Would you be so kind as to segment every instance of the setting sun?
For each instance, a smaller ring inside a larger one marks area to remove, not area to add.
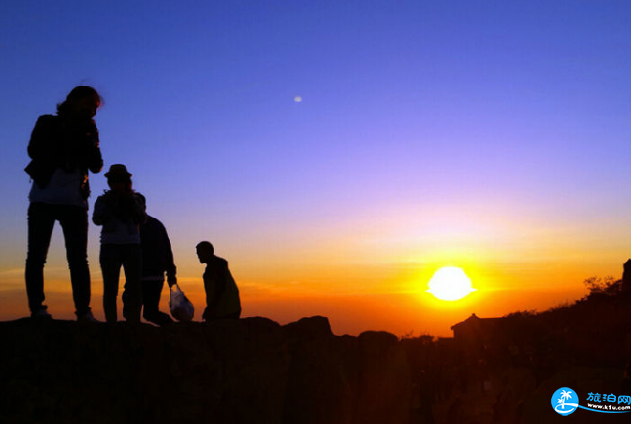
[[[469,278],[461,268],[452,266],[448,266],[438,269],[430,280],[428,292],[432,294],[437,298],[441,300],[450,301],[460,300],[476,290],[472,286],[471,280]]]

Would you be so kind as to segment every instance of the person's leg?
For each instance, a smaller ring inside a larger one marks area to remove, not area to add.
[[[144,319],[157,325],[161,326],[173,323],[173,321],[169,314],[159,311],[159,304],[162,290],[164,286],[164,277],[160,280],[150,280],[142,279],[142,286],[143,314]]]
[[[164,278],[161,280],[154,280],[142,279],[142,284],[143,317],[149,320],[148,317],[156,316],[159,311],[159,302],[164,283]]]
[[[43,203],[31,203],[28,210],[28,246],[27,257],[25,267],[25,281],[29,307],[31,313],[47,309],[43,304],[45,298],[44,291],[43,270],[50,244],[55,218],[51,206]]]
[[[60,213],[59,220],[62,227],[64,236],[73,292],[73,298],[76,310],[76,315],[80,317],[90,312],[91,286],[90,274],[87,257],[88,227],[88,216],[87,209],[75,206],[62,206]]]
[[[121,255],[119,250],[119,246],[115,245],[102,244],[100,252],[100,262],[103,279],[103,307],[107,323],[115,323],[117,320],[117,314],[116,297],[117,299],[121,262]]]
[[[123,295],[123,314],[126,320],[131,323],[139,323],[140,319],[142,304],[142,288],[140,283],[141,267],[141,251],[140,244],[129,244],[124,246],[123,266],[124,266],[126,280]]]
[[[237,312],[231,313],[225,316],[224,318],[229,319],[239,319],[241,314],[241,310],[240,310]]]
[[[217,316],[212,318],[210,318],[214,320],[223,319],[239,319],[241,314],[241,311],[237,311],[239,312],[235,312],[227,314],[221,316]]]

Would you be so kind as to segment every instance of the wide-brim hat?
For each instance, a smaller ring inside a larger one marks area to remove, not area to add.
[[[113,164],[112,166],[111,164],[109,171],[103,175],[107,178],[124,176],[126,177],[130,177],[133,175],[132,174],[128,172],[125,165],[123,164]]]

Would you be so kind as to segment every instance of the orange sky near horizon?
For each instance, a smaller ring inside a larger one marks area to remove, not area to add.
[[[520,310],[541,310],[581,298],[586,292],[583,281],[592,276],[621,278],[623,264],[627,259],[625,233],[592,224],[579,225],[556,218],[526,217],[513,210],[492,214],[483,206],[471,206],[466,214],[444,210],[422,215],[419,210],[397,208],[371,217],[353,215],[352,219],[316,223],[308,228],[293,227],[291,222],[282,223],[287,227],[283,232],[274,227],[237,237],[238,230],[225,229],[212,238],[217,255],[227,259],[241,293],[244,316],[264,316],[284,324],[305,316],[320,315],[329,317],[334,333],[355,335],[367,330],[385,330],[400,336],[412,333],[451,336],[450,326],[475,313],[483,317],[500,316]],[[2,247],[0,258],[0,320],[10,320],[28,315],[23,278],[23,265],[26,240],[18,238]],[[197,261],[194,246],[202,237],[190,227],[178,232],[167,215],[163,220],[170,232],[180,285],[196,306],[196,320],[200,319],[205,303],[201,276],[205,267]],[[63,238],[56,224],[45,273],[45,291],[50,312],[57,318],[73,319],[73,312]],[[450,302],[439,301],[426,291],[428,282],[437,269],[449,265],[463,267],[477,291],[460,301]],[[90,223],[89,256],[93,289],[92,304],[95,315],[102,320],[102,283],[98,260],[98,228]],[[163,311],[167,309],[169,291],[165,288],[161,303]]]
[[[592,275],[612,275],[619,279],[622,269],[621,263],[614,267],[567,264],[462,265],[478,290],[460,301],[451,302],[441,301],[426,292],[429,279],[441,264],[337,265],[325,269],[316,265],[284,269],[275,275],[235,263],[230,266],[240,288],[244,317],[265,316],[284,325],[306,316],[321,315],[329,318],[334,333],[356,335],[367,330],[380,330],[392,332],[398,336],[415,335],[452,336],[450,326],[475,313],[482,317],[500,316],[520,310],[542,310],[579,299],[586,293],[582,281]],[[62,261],[47,268],[46,293],[49,310],[57,319],[74,319],[69,281],[63,278],[51,278],[50,275],[60,276],[65,272]],[[22,283],[15,274],[12,284],[3,284],[0,299],[0,320],[9,320],[27,316],[26,297]],[[198,277],[192,276],[189,270],[179,276],[179,284],[196,307],[195,320],[200,320],[205,303],[202,279],[203,265],[197,264]],[[92,305],[96,318],[103,319],[101,302],[102,283],[98,270],[92,266]],[[161,302],[162,309],[166,311],[168,303],[168,290],[165,285]],[[119,292],[119,319],[122,319],[122,303]]]

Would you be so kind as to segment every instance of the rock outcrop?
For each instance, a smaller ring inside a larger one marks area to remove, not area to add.
[[[263,317],[200,323],[178,323],[168,327],[91,324],[66,321],[39,322],[28,319],[0,323],[2,345],[0,361],[0,423],[71,423],[119,424],[123,423],[320,424],[539,424],[559,419],[550,406],[551,395],[561,387],[571,387],[583,403],[591,392],[631,395],[631,308],[624,300],[598,299],[538,315],[522,314],[499,319],[492,337],[468,339],[420,337],[400,339],[390,333],[367,331],[356,337],[333,335],[327,317],[310,317],[284,326]],[[579,422],[597,422],[600,414],[581,410],[576,416]],[[631,414],[621,414],[606,421],[625,422]]]
[[[410,375],[404,353],[395,336],[387,333],[365,333],[358,337],[334,337],[327,318],[311,317],[283,326],[264,318],[216,321],[210,324],[182,323],[163,328],[144,325],[133,327],[122,323],[112,326],[101,324],[84,325],[67,321],[34,322],[28,319],[0,323],[0,332],[4,348],[1,355],[1,421],[8,423],[225,423],[340,423],[409,423]]]

